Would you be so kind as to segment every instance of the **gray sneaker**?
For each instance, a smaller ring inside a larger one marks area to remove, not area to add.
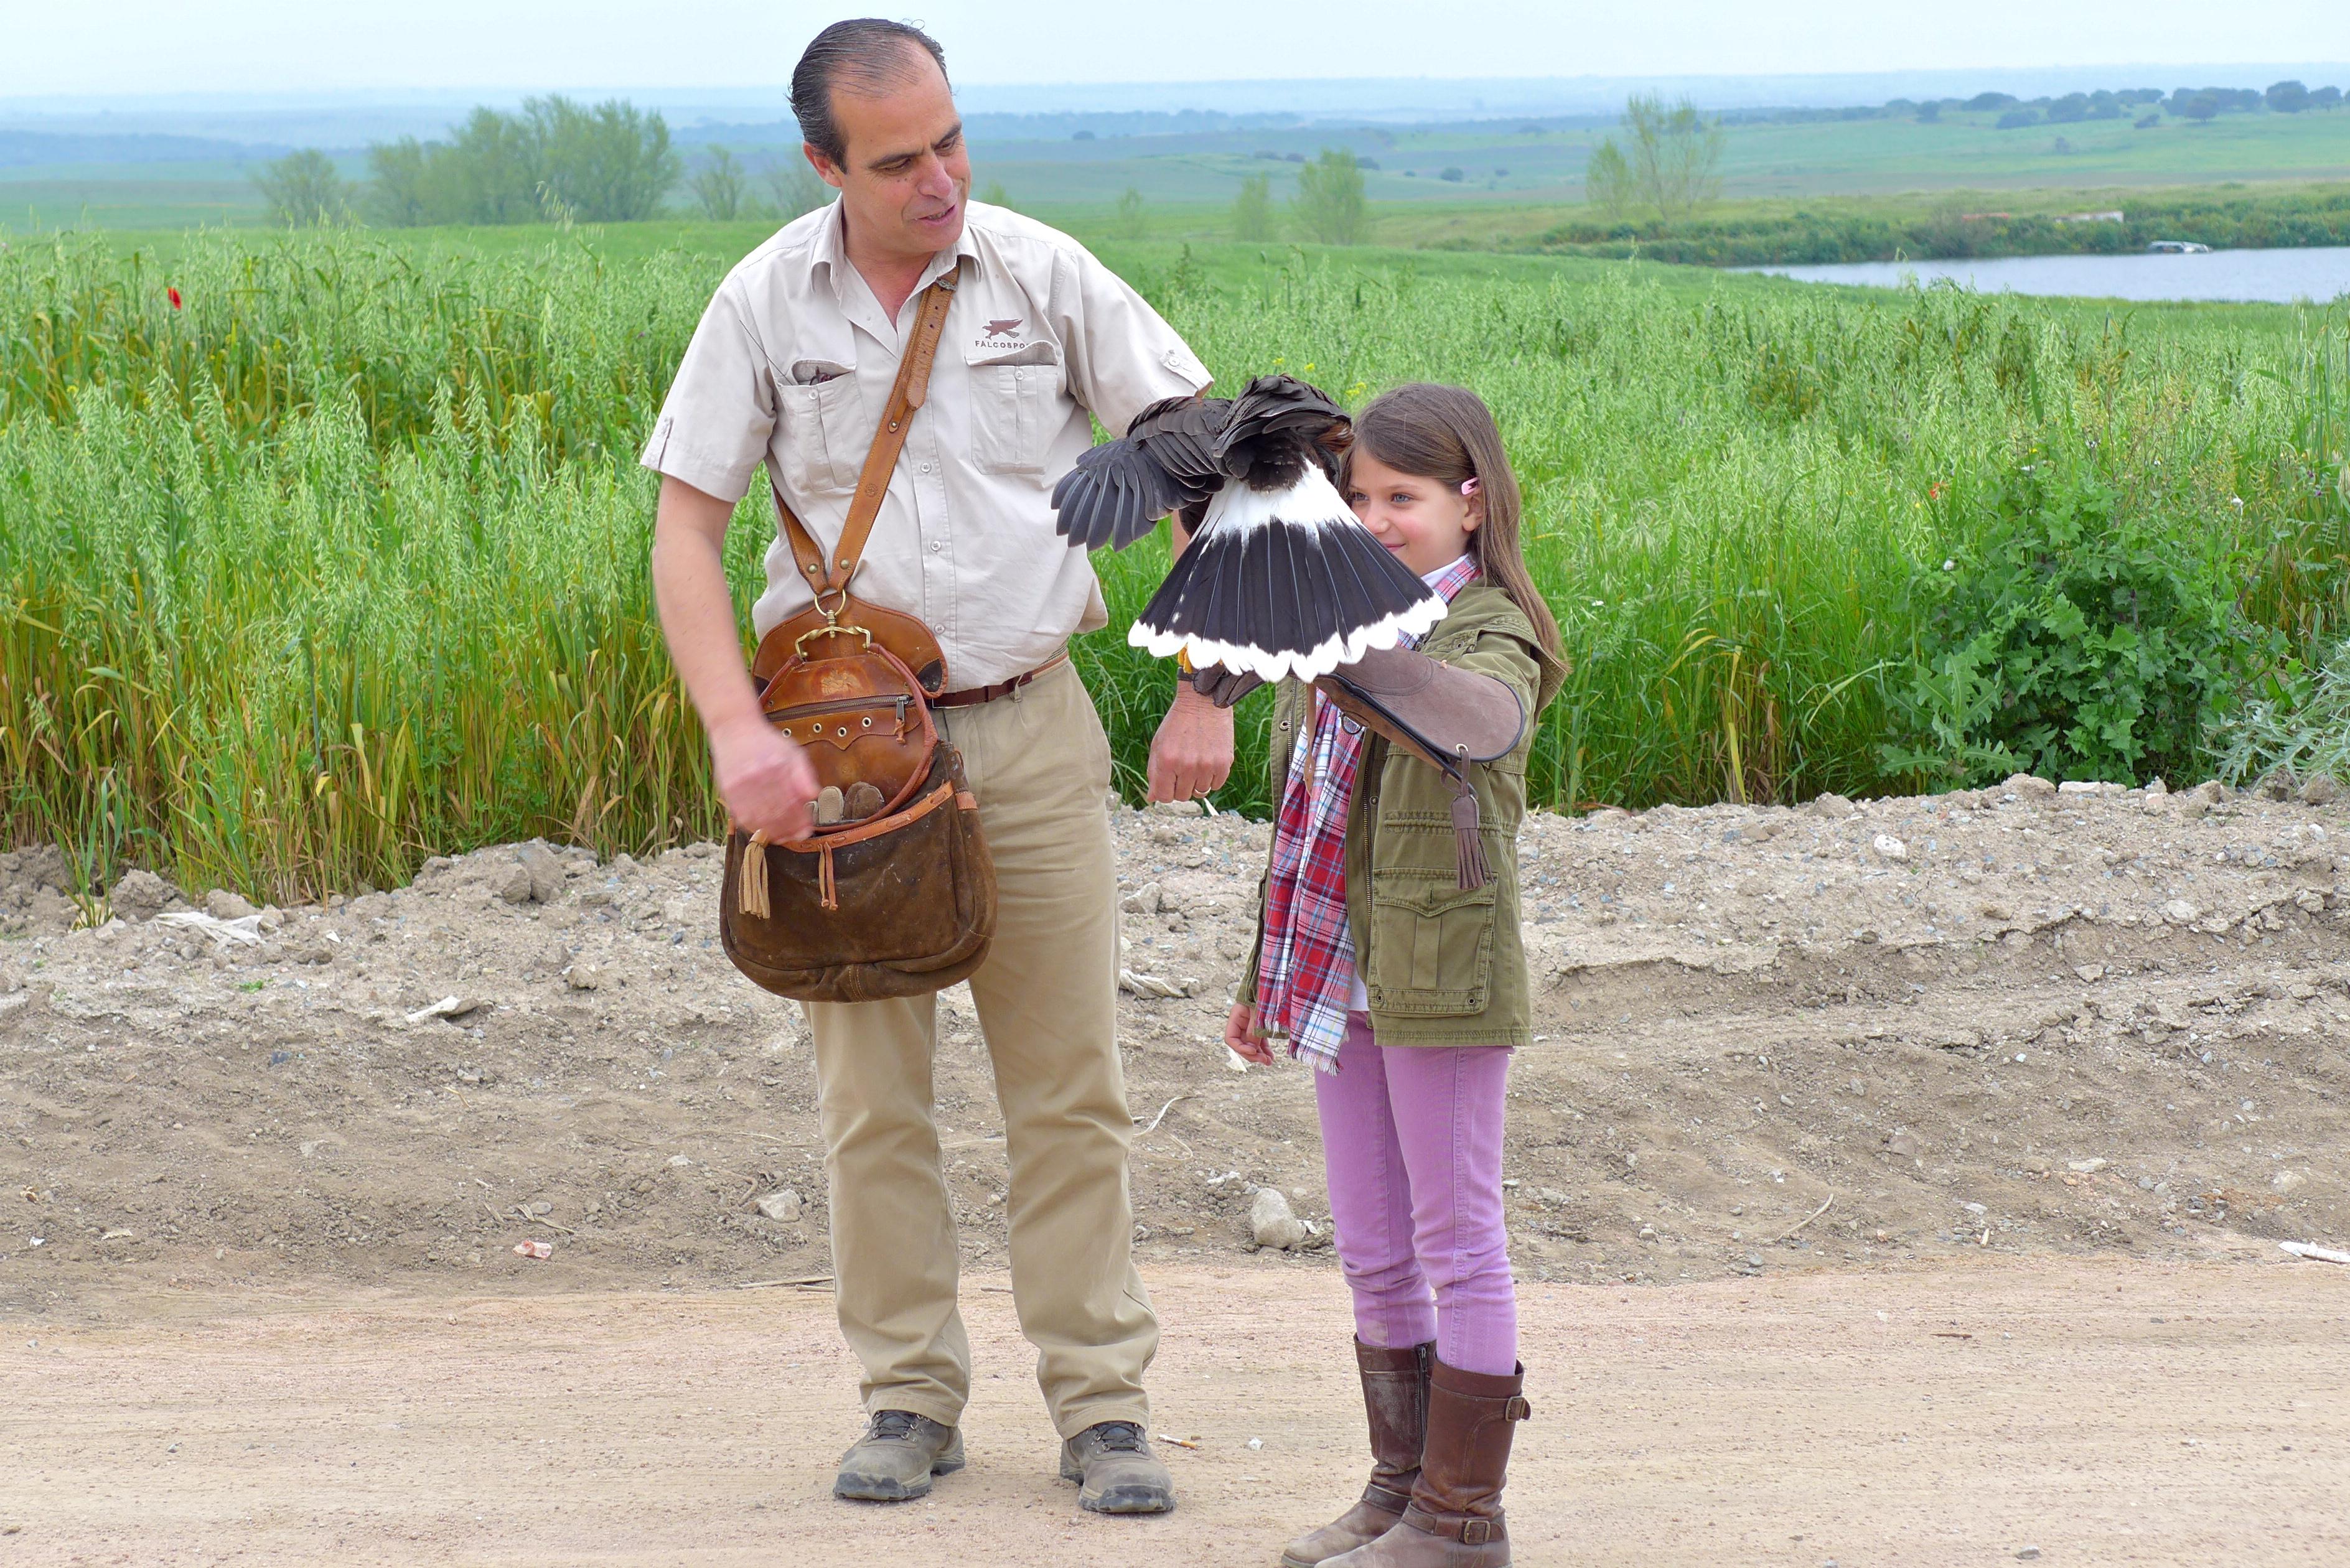
[[[833,1491],[837,1497],[858,1501],[896,1501],[920,1498],[931,1490],[932,1476],[958,1471],[966,1464],[960,1431],[910,1412],[885,1409],[873,1414],[865,1435],[843,1455]]]
[[[1087,1511],[1115,1514],[1167,1512],[1176,1507],[1171,1477],[1166,1467],[1154,1457],[1140,1428],[1129,1422],[1113,1420],[1096,1424],[1064,1443],[1060,1462],[1061,1478],[1080,1483],[1080,1504]]]

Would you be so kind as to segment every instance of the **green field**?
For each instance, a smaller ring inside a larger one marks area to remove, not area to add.
[[[428,854],[536,834],[639,853],[717,826],[699,732],[681,706],[651,618],[646,568],[653,487],[632,454],[712,286],[759,230],[658,224],[632,230],[179,236],[149,247],[111,236],[15,244],[0,260],[0,840],[57,839],[100,882],[130,862],[280,898],[400,878]],[[2350,498],[2339,478],[2350,431],[2345,317],[2279,307],[2105,307],[1939,290],[1881,295],[1646,265],[1385,251],[1137,244],[1106,248],[1227,380],[1284,368],[1359,401],[1408,378],[1461,380],[1494,404],[1529,493],[1530,553],[1577,668],[1540,731],[1533,787],[1551,805],[1777,798],[1909,787],[1933,770],[1896,753],[1932,742],[1913,696],[1934,665],[1941,563],[1978,560],[2024,463],[2093,472],[2137,537],[2216,582],[2246,646],[2314,654],[2332,646],[2350,601]],[[1121,639],[1164,564],[1153,545],[1102,564],[1116,625],[1079,649],[1131,791],[1171,677]],[[1222,804],[1260,810],[1263,698],[1243,710],[1245,760]],[[746,503],[730,559],[746,607],[771,519]]]
[[[1379,165],[1366,175],[1375,243],[1392,245],[1523,244],[1569,219],[1587,216],[1581,180],[1592,147],[1613,128],[1582,122],[1480,122],[1453,125],[1275,130],[1077,140],[979,141],[973,148],[976,189],[1000,182],[1014,205],[1089,237],[1108,234],[1116,202],[1129,186],[1143,192],[1150,237],[1195,240],[1230,238],[1228,210],[1243,178],[1270,174],[1276,203],[1295,194],[1297,161],[1342,146]],[[2350,109],[2294,114],[2229,114],[2202,126],[2171,119],[2143,131],[2126,119],[1997,130],[1995,114],[1947,113],[1933,125],[1904,118],[1733,124],[1722,166],[1722,217],[1764,217],[1800,202],[1848,202],[1855,211],[1897,218],[1958,193],[1980,207],[2055,213],[2123,204],[2133,193],[2168,188],[2283,187],[2350,180]],[[0,231],[68,227],[178,228],[198,223],[265,224],[267,213],[248,178],[225,163],[31,167],[0,172]],[[747,162],[797,156],[795,147],[779,143],[735,148]],[[363,156],[340,160],[347,179],[364,176]]]
[[[2200,126],[2172,120],[2141,132],[2126,119],[1998,130],[1993,114],[1949,114],[1933,125],[1903,119],[1731,125],[1721,170],[1723,196],[1735,202],[1801,195],[1874,195],[1954,190],[2121,189],[2247,182],[2297,182],[2350,179],[2350,109],[2323,113],[2231,115]],[[1312,158],[1324,147],[1342,146],[1380,165],[1367,176],[1367,194],[1375,202],[1416,205],[1581,204],[1585,165],[1596,141],[1615,133],[1613,126],[1504,127],[1478,123],[1441,127],[1243,132],[1196,138],[1127,138],[1077,144],[1015,142],[974,147],[975,180],[1001,180],[1014,202],[1042,211],[1111,203],[1129,183],[1169,205],[1223,205],[1250,173],[1272,173],[1276,199],[1295,194],[1296,168],[1286,155]],[[1440,178],[1447,168],[1461,171],[1458,183]]]

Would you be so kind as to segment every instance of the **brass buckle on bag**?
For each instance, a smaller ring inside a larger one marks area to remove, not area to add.
[[[795,652],[805,658],[806,643],[815,637],[855,634],[864,639],[866,650],[869,651],[872,646],[872,635],[868,628],[852,625],[844,626],[829,618],[825,625],[810,628],[795,639]]]
[[[846,587],[834,589],[836,602],[828,607],[824,602],[825,588],[818,587],[814,591],[815,607],[825,618],[824,624],[801,634],[795,641],[795,653],[805,658],[806,644],[814,637],[844,635],[853,633],[863,638],[866,651],[870,651],[874,640],[869,629],[853,625],[843,626],[838,618],[850,601]]]

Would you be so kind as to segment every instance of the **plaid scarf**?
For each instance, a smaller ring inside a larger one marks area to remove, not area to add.
[[[1270,862],[1258,984],[1258,1026],[1270,1035],[1287,1036],[1289,1054],[1324,1071],[1336,1073],[1356,975],[1355,956],[1347,918],[1345,829],[1364,746],[1363,728],[1316,694],[1313,721],[1297,738],[1276,819]],[[1467,554],[1423,579],[1448,602],[1479,573],[1473,554]]]

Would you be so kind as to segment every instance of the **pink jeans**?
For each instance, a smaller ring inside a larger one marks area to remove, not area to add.
[[[1502,1204],[1501,1167],[1509,1047],[1378,1047],[1367,1014],[1351,1013],[1336,1074],[1315,1073],[1336,1249],[1353,1296],[1358,1336],[1374,1346],[1406,1347],[1435,1340],[1439,1359],[1459,1370],[1507,1376],[1516,1366],[1516,1304]]]

